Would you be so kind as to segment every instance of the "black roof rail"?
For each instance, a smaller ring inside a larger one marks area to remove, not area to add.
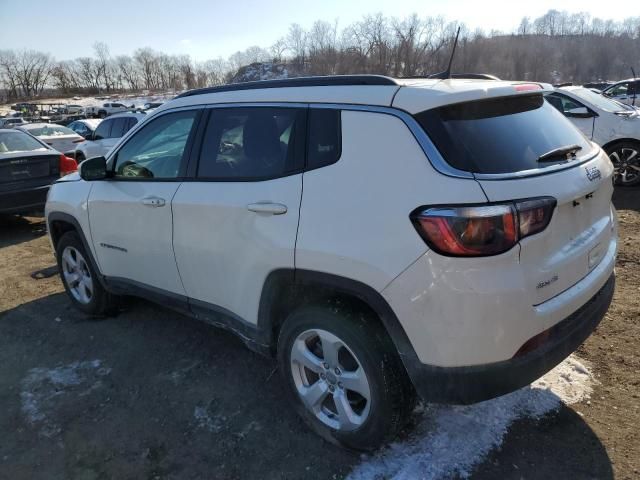
[[[217,86],[191,90],[178,95],[176,98],[181,98],[195,95],[233,91],[274,88],[299,87],[324,86],[357,86],[361,85],[372,86],[397,86],[398,84],[393,78],[381,75],[334,75],[330,76],[322,76],[300,77],[284,79],[255,81]]]

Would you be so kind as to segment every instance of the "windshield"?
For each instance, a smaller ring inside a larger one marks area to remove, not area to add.
[[[5,132],[0,132],[0,153],[8,153],[24,151],[35,151],[46,150],[46,148],[38,141],[25,133],[16,131],[7,131]]]
[[[557,155],[557,161],[540,163],[539,159],[549,152],[569,146],[580,146],[578,157],[587,154],[593,149],[587,139],[559,112],[540,95],[527,95],[492,99],[456,104],[425,111],[416,115],[418,121],[432,140],[445,160],[452,166],[460,170],[476,173],[496,174],[501,173],[512,173],[547,167],[555,163],[568,162],[566,155]]]
[[[607,98],[601,94],[596,93],[586,88],[578,88],[576,89],[566,90],[580,98],[591,103],[598,108],[608,112],[615,112],[625,110],[619,103]]]
[[[46,125],[46,126],[31,128],[28,129],[29,133],[35,136],[56,136],[73,135],[77,135],[74,131],[66,127],[61,126],[57,125]]]

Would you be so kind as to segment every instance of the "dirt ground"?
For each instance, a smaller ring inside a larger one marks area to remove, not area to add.
[[[70,307],[57,276],[35,280],[30,273],[55,264],[41,218],[1,217],[0,222],[0,479],[246,479],[344,478],[362,458],[328,445],[307,429],[287,405],[279,376],[274,374],[274,364],[250,352],[232,335],[143,301],[133,301],[128,310],[111,319],[88,320]],[[602,324],[579,350],[579,356],[591,363],[597,382],[590,400],[564,407],[540,421],[520,420],[510,428],[500,450],[492,452],[471,476],[475,479],[611,479],[640,479],[640,248],[640,188],[617,190],[614,199],[620,219],[620,251],[617,268],[617,287],[614,302]]]

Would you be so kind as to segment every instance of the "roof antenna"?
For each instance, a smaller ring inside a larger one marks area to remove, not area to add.
[[[460,25],[458,27],[453,47],[449,61],[448,66],[446,70],[442,72],[430,75],[428,78],[439,79],[447,79],[451,78],[451,70],[452,64],[456,49],[460,32]]]
[[[633,67],[631,65],[630,68],[632,72],[633,78],[636,78],[636,74]]]

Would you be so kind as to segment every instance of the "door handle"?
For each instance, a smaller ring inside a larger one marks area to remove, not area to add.
[[[157,197],[147,197],[142,199],[142,203],[147,206],[156,207],[161,207],[165,205],[165,201],[163,198]]]
[[[252,212],[270,214],[275,215],[279,215],[284,214],[288,211],[286,205],[281,204],[277,203],[270,203],[267,202],[263,203],[254,203],[247,205],[247,209]]]

